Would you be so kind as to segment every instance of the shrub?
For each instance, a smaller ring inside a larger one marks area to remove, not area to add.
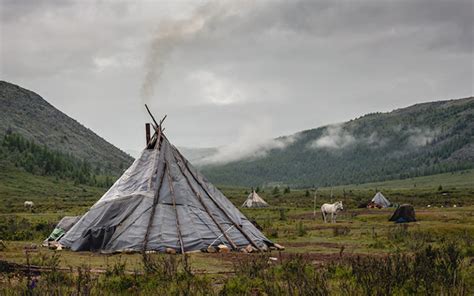
[[[390,295],[394,294],[407,295],[449,295],[456,294],[465,295],[467,290],[464,277],[461,272],[462,268],[463,257],[458,246],[453,244],[449,244],[436,249],[431,246],[429,246],[417,252],[412,256],[405,254],[396,253],[383,258],[371,257],[359,257],[349,260],[349,265],[351,270],[351,274],[359,285],[364,295]]]
[[[333,236],[344,236],[349,235],[349,234],[351,230],[349,227],[345,226],[337,226],[333,228]]]
[[[303,222],[303,221],[300,220],[296,225],[296,229],[297,235],[301,237],[306,235],[307,233],[306,227],[305,226]]]
[[[286,221],[287,219],[286,213],[286,209],[282,208],[280,208],[279,211],[279,220],[282,221]]]
[[[409,238],[408,225],[409,224],[399,224],[389,228],[387,235],[387,238],[391,241],[398,242],[402,242]]]

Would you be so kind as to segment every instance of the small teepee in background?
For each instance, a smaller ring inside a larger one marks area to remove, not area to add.
[[[391,204],[391,203],[381,192],[377,192],[376,194],[371,201],[368,206],[374,208],[374,207],[381,208],[385,208],[390,206]]]
[[[242,207],[253,208],[258,208],[267,207],[269,206],[253,189],[252,194],[251,192],[244,203],[243,203]]]
[[[283,248],[268,240],[226,197],[192,166],[170,142],[163,133],[161,126],[163,120],[157,123],[153,117],[155,133],[150,137],[150,125],[147,123],[147,146],[131,166],[100,199],[81,218],[59,241],[62,245],[74,251],[91,250],[105,252],[142,251],[154,251],[174,253],[181,253],[195,251],[210,251],[223,248],[239,251],[266,250],[270,248]]]

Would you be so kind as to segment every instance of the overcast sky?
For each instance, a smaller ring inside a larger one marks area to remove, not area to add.
[[[42,1],[0,0],[1,6],[1,78],[34,91],[58,108],[124,150],[141,150],[144,144],[144,122],[149,120],[142,103],[147,102],[158,117],[168,114],[165,125],[168,136],[177,146],[198,147],[219,146],[234,143],[245,145],[244,139],[270,138],[324,125],[348,120],[370,112],[391,110],[420,102],[466,97],[473,95],[473,1],[436,0],[416,1],[232,1],[228,2],[188,1]]]

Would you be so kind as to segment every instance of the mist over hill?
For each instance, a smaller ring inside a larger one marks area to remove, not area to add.
[[[8,132],[18,134],[26,139],[45,146],[49,149],[73,156],[90,164],[97,173],[105,174],[118,175],[132,163],[133,158],[108,142],[78,122],[57,109],[37,94],[21,87],[4,81],[0,81],[0,138]]]
[[[273,140],[286,145],[276,146],[262,154],[255,150],[254,156],[226,163],[199,161],[195,162],[212,182],[225,185],[260,186],[267,184],[284,184],[301,187],[336,185],[398,179],[462,170],[474,167],[474,97],[468,98],[419,104],[385,113],[372,113],[344,123],[316,128]]]
[[[212,182],[225,185],[258,186],[273,184],[283,184],[298,187],[327,186],[408,178],[474,168],[474,97],[455,100],[441,101],[419,104],[385,113],[372,113],[344,123],[316,128],[266,141],[257,142],[253,147],[227,147],[194,149],[180,148],[184,155],[202,170]],[[133,158],[103,139],[87,128],[55,108],[35,93],[10,83],[0,80],[0,137],[10,132],[48,148],[87,162],[95,173],[118,175],[131,164]],[[240,149],[247,149],[243,154]]]

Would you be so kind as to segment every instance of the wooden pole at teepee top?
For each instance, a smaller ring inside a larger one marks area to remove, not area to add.
[[[146,123],[145,125],[146,139],[146,145],[148,146],[149,143],[151,138],[150,131],[150,123]]]
[[[155,119],[153,115],[147,105],[146,103],[145,106],[148,113],[152,119],[155,124],[156,127],[160,126],[159,125],[157,121]]]

